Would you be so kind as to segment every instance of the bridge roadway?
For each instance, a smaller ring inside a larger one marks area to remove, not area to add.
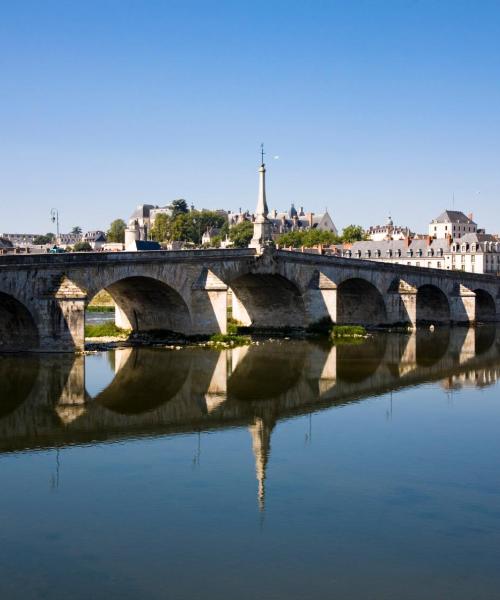
[[[173,331],[188,336],[225,332],[227,323],[228,290],[232,290],[233,316],[243,325],[257,330],[306,328],[326,319],[338,324],[355,323],[369,326],[428,323],[469,323],[497,321],[500,315],[500,279],[493,276],[399,265],[270,249],[260,252],[250,248],[245,249],[100,253],[74,253],[59,255],[8,255],[0,257],[0,351],[47,351],[60,352],[80,350],[84,347],[85,306],[101,290],[106,289],[115,300],[117,325],[136,331]]]

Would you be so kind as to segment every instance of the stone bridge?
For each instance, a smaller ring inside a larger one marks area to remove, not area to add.
[[[233,317],[243,325],[255,330],[306,329],[326,319],[339,324],[358,324],[373,326],[491,322],[498,320],[500,313],[500,281],[497,277],[454,271],[446,271],[271,249],[243,249],[102,253],[78,253],[59,255],[0,256],[0,351],[76,351],[84,348],[85,307],[100,290],[107,289],[116,303],[116,325],[138,332],[157,330],[177,332],[187,336],[203,336],[226,331],[229,289],[231,293]]]

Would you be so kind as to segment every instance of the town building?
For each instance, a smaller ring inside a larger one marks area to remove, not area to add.
[[[372,241],[395,240],[402,240],[413,235],[408,227],[396,226],[393,223],[391,216],[389,216],[385,225],[377,225],[369,227],[366,231],[367,238]]]
[[[104,232],[100,230],[96,230],[94,231],[90,231],[85,233],[81,241],[89,243],[93,250],[101,250],[106,242],[106,236]]]
[[[462,211],[446,210],[437,217],[433,219],[429,225],[429,236],[438,239],[449,238],[454,239],[459,238],[468,233],[477,233],[477,225],[473,220],[473,214],[465,215]]]
[[[340,252],[343,257],[354,258],[414,266],[500,275],[500,240],[497,236],[484,233],[484,230],[478,228],[471,215],[466,216],[463,212],[446,210],[429,224],[429,235],[419,235],[409,234],[400,239],[387,236],[382,239],[378,239],[381,232],[371,228],[377,238],[343,245]],[[386,234],[391,233],[389,220]]]
[[[82,233],[77,234],[71,233],[65,234],[60,234],[56,240],[57,245],[61,247],[67,248],[72,246],[79,242],[83,241],[83,237],[84,237]]]
[[[212,245],[214,241],[214,238],[219,237],[220,237],[221,233],[221,229],[216,227],[208,227],[202,236],[201,241],[203,245]]]
[[[298,211],[292,202],[289,211],[279,212],[275,209],[268,212],[267,219],[270,224],[272,238],[275,239],[282,234],[294,231],[304,231],[312,229],[317,229],[321,231],[328,231],[336,235],[338,231],[327,209],[322,213],[316,214],[312,212],[305,213],[302,206]],[[244,212],[240,211],[236,213],[229,212],[228,217],[229,227],[231,227],[245,221],[255,222],[255,216],[246,211]]]
[[[1,233],[0,237],[7,240],[11,242],[14,247],[20,247],[25,248],[34,245],[34,240],[41,234],[34,234],[18,233],[20,234],[12,233]]]

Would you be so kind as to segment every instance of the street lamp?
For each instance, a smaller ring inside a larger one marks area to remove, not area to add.
[[[56,230],[57,234],[56,239],[56,244],[58,243],[59,239],[59,214],[57,209],[56,208],[52,208],[50,212],[51,218],[52,223],[56,223]]]

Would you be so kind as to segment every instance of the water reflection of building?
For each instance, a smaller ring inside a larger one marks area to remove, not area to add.
[[[147,349],[124,349],[105,355],[113,359],[108,378],[92,397],[86,390],[85,379],[91,377],[93,357],[71,356],[30,357],[21,359],[0,356],[0,450],[4,451],[123,439],[130,436],[196,432],[229,427],[248,427],[251,436],[257,482],[259,508],[264,509],[267,469],[270,458],[272,431],[279,420],[302,415],[429,381],[439,382],[447,390],[462,386],[481,386],[495,384],[500,374],[500,337],[497,329],[486,327],[474,329],[456,328],[433,332],[420,330],[410,335],[378,335],[362,345],[332,347],[302,342],[269,343],[219,352],[198,348],[175,351]]]

